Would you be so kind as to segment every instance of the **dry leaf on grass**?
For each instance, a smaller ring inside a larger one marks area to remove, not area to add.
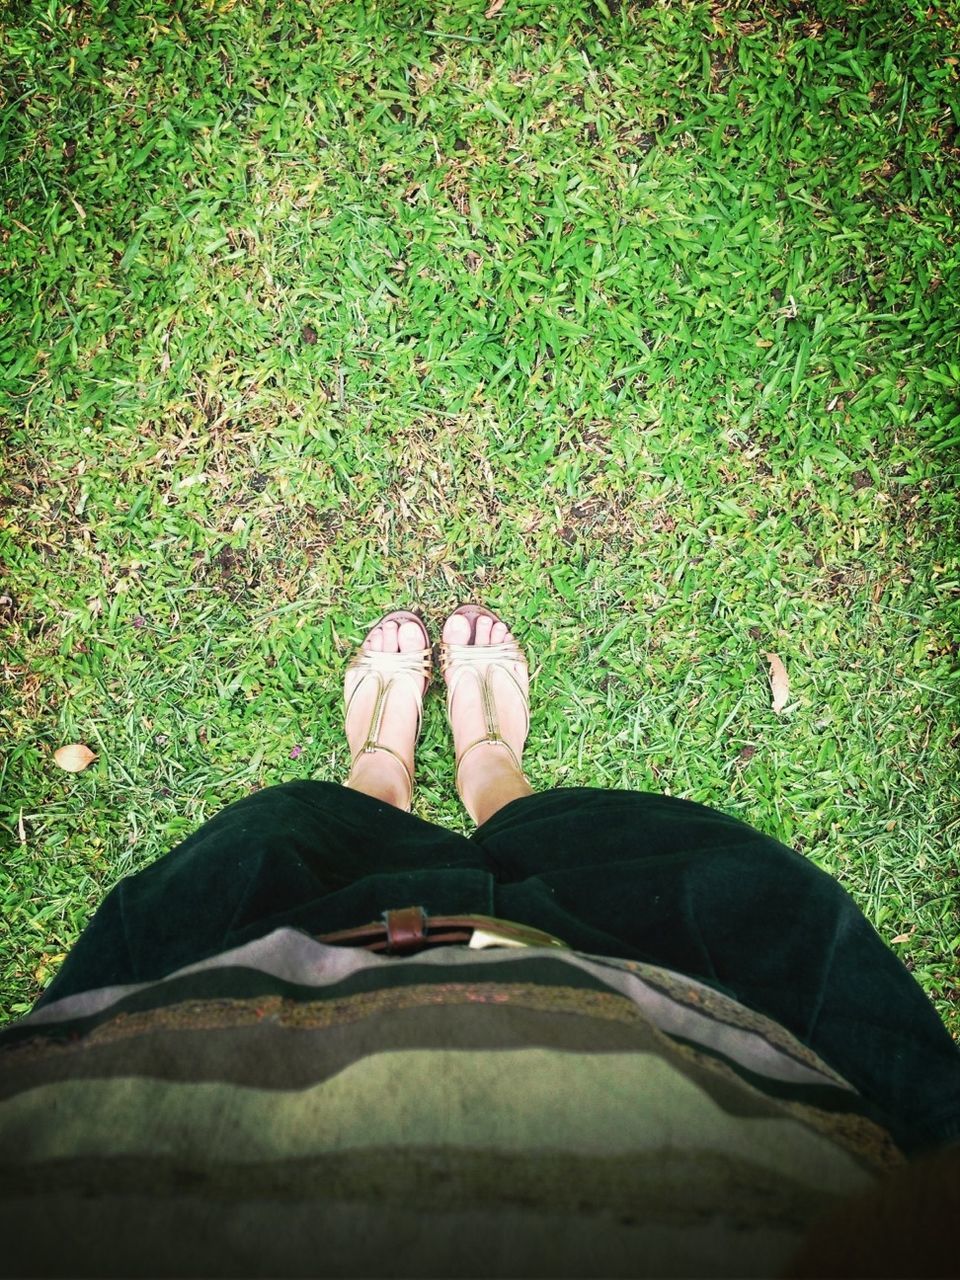
[[[76,773],[85,770],[96,758],[95,754],[84,744],[74,743],[59,748],[54,754],[54,759],[58,766],[68,772]]]
[[[774,653],[766,653],[765,656],[770,665],[770,675],[773,700],[772,708],[775,713],[779,713],[787,703],[789,696],[789,681],[785,667],[779,656]]]
[[[496,15],[504,6],[505,0],[493,0],[493,2],[485,13],[485,17],[488,19]]]

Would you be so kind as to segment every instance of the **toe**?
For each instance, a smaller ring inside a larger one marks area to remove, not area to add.
[[[489,617],[485,615],[480,615],[477,620],[475,639],[475,644],[483,646],[489,645],[491,629],[493,620]]]
[[[471,630],[470,625],[470,620],[462,614],[455,614],[446,620],[443,630],[443,640],[449,644],[469,644]]]
[[[383,631],[381,627],[377,626],[371,630],[367,638],[366,645],[371,651],[378,652],[382,651],[384,646]]]
[[[491,630],[490,641],[493,644],[499,644],[503,642],[508,632],[505,624],[501,622],[495,622]]]
[[[383,646],[384,652],[398,652],[398,626],[395,620],[391,620],[383,623]]]
[[[421,650],[425,647],[421,629],[415,622],[403,622],[399,628],[398,642],[401,651]]]

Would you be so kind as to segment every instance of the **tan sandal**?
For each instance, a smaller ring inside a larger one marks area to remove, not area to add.
[[[478,680],[488,735],[467,746],[456,761],[455,784],[460,795],[459,772],[465,756],[475,748],[486,743],[500,744],[506,748],[523,780],[529,782],[515,753],[500,733],[491,681],[493,668],[501,669],[510,677],[522,698],[526,722],[524,737],[529,731],[530,717],[528,696],[519,683],[509,664],[517,662],[527,665],[527,660],[514,639],[496,644],[478,646],[474,643],[452,644],[441,640],[439,647],[441,670],[445,679],[449,673],[451,678],[447,688],[447,715],[452,728],[452,708],[455,694],[464,676],[471,672]],[[471,622],[471,642],[476,638],[476,618],[482,615],[490,617],[494,623],[503,621],[496,614],[482,606],[467,604],[457,608],[450,616],[463,615]],[[489,667],[484,674],[478,669],[480,663]]]
[[[410,790],[409,810],[414,788],[414,779],[406,763],[396,751],[378,742],[389,694],[396,679],[408,679],[413,681],[417,698],[417,727],[415,741],[419,739],[423,715],[423,697],[432,680],[432,651],[429,637],[422,619],[415,613],[400,610],[388,613],[369,628],[367,633],[389,621],[418,623],[423,633],[425,648],[392,653],[368,652],[361,647],[347,665],[347,673],[358,671],[362,673],[347,698],[345,681],[345,728],[355,697],[369,676],[377,681],[377,693],[364,744],[352,760],[350,777],[361,756],[377,750],[387,752],[400,762],[408,779]]]

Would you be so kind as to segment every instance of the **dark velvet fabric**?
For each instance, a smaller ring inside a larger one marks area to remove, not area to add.
[[[780,1023],[820,1055],[888,1116],[891,1132],[909,1154],[960,1140],[960,1052],[921,988],[840,886],[805,857],[729,816],[683,799],[623,790],[560,788],[512,801],[467,838],[334,783],[298,780],[262,790],[227,807],[157,863],[117,884],[97,912],[38,1004],[95,987],[155,980],[189,963],[255,939],[284,924],[318,935],[380,919],[387,909],[418,904],[431,914],[479,913],[534,925],[585,953],[641,960],[698,978]]]

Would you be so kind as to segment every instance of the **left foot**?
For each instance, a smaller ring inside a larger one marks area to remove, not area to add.
[[[358,755],[365,743],[377,695],[377,680],[372,674],[348,669],[345,679],[345,698],[347,702],[360,680],[366,680],[350,708],[345,727],[346,735],[355,764],[345,785],[374,796],[409,811],[412,799],[410,780],[399,760],[388,751],[378,749]],[[400,756],[412,776],[418,725],[418,704],[411,681],[405,677],[395,680],[388,690],[377,740]],[[390,620],[371,628],[363,643],[363,651],[391,653],[422,650],[426,645],[420,625],[413,622]],[[421,695],[429,682],[424,678]],[[386,684],[390,677],[386,673],[382,678]]]
[[[492,787],[503,804],[506,794],[529,794],[531,789],[523,773],[518,771],[510,753],[498,742],[483,742],[463,758],[467,748],[487,735],[487,720],[479,680],[472,676],[458,680],[450,722],[454,740],[455,760],[461,762],[455,774],[458,790],[467,811],[479,826],[494,811],[487,793]],[[493,665],[490,693],[500,733],[519,762],[530,725],[523,697],[507,673],[504,658],[489,663],[479,662],[475,669],[481,677],[487,675]],[[447,644],[474,645],[480,653],[485,647],[517,643],[503,621],[495,620],[482,606],[461,606],[471,612],[454,612],[445,623],[441,637]],[[509,667],[525,696],[529,686],[527,664],[524,660],[510,662]],[[445,675],[448,692],[448,714],[451,710],[449,692],[453,678],[449,671]]]

